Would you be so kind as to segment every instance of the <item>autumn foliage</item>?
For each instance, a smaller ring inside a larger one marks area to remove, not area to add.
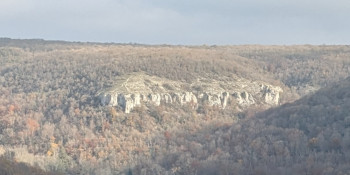
[[[39,124],[36,120],[32,119],[28,118],[30,119],[27,119],[27,127],[31,132],[32,133],[38,129],[40,125]]]
[[[343,81],[350,75],[350,50],[349,46],[217,46],[184,46],[81,43],[35,40],[20,40],[0,39],[0,146],[5,151],[0,151],[8,160],[24,160],[47,171],[56,170],[66,174],[172,174],[343,174],[347,174],[349,170],[350,126],[349,85],[341,83],[329,90],[316,90]],[[194,103],[184,106],[174,104],[155,106],[147,104],[136,108],[129,114],[125,114],[119,107],[101,106],[98,95],[101,90],[110,88],[114,85],[116,77],[138,71],[151,75],[178,81],[191,83],[202,77],[209,79],[233,79],[238,76],[255,82],[265,82],[283,87],[281,98],[283,105],[266,111],[266,106],[255,106],[245,109],[238,108],[237,101],[230,99],[225,110],[213,106],[203,105],[197,107]]]

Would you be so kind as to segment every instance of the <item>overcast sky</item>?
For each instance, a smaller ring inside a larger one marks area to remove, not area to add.
[[[24,39],[33,38],[40,38],[48,40],[86,41],[97,42],[103,42],[157,44],[176,44],[197,45],[206,44],[210,45],[243,44],[349,44],[350,38],[350,0],[0,0],[0,37],[20,38]]]

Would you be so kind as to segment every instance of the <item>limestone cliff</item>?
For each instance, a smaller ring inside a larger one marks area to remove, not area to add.
[[[119,77],[115,81],[115,85],[112,87],[99,93],[99,97],[102,105],[115,106],[119,106],[123,109],[125,113],[129,113],[134,107],[147,103],[158,106],[162,104],[171,104],[185,105],[190,103],[196,107],[200,103],[212,106],[217,106],[223,109],[226,107],[229,99],[235,100],[239,106],[243,108],[254,104],[261,103],[272,105],[279,105],[279,94],[283,90],[279,87],[270,85],[263,82],[254,82],[240,78],[232,79],[219,78],[214,80],[213,79],[199,78],[197,81],[190,84],[183,82],[179,82],[153,76],[150,76],[143,73],[136,73]]]

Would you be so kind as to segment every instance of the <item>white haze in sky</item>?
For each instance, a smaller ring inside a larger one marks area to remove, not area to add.
[[[164,44],[184,44],[188,45],[209,44],[217,44],[221,45],[232,44],[349,44],[350,38],[350,0],[344,0],[0,0],[0,37],[21,38],[40,38],[50,40],[58,40],[125,43]]]

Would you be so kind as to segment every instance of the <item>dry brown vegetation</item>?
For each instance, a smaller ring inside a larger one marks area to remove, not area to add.
[[[287,104],[279,108],[256,114],[265,109],[255,106],[243,112],[237,112],[234,100],[225,110],[203,105],[194,110],[191,106],[163,105],[158,107],[150,105],[136,108],[129,114],[124,114],[120,109],[100,106],[96,96],[98,91],[112,86],[116,76],[139,71],[177,81],[191,82],[199,76],[210,78],[238,76],[254,81],[259,80],[284,87],[283,102],[289,102],[316,89],[342,81],[350,74],[350,47],[346,46],[200,46],[196,47],[176,46],[121,45],[113,44],[51,42],[39,40],[16,40],[0,39],[0,143],[6,150],[4,154],[7,159],[20,159],[31,165],[37,165],[44,170],[75,174],[105,174],[122,173],[145,174],[286,174],[335,174],[348,171],[348,148],[346,131],[349,124],[347,95],[343,98],[333,98],[333,95],[346,94],[346,88],[336,88],[331,91],[323,91],[294,103]]]

